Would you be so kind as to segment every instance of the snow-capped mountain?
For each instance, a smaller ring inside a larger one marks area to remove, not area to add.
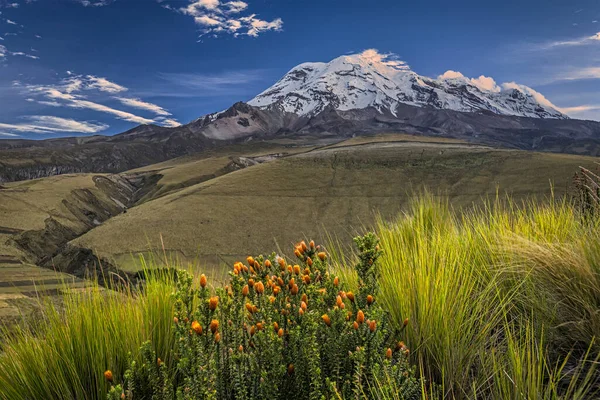
[[[542,95],[531,88],[513,83],[508,83],[498,86],[491,78],[481,77],[477,79],[470,79],[457,72],[449,71],[436,79],[418,75],[404,63],[378,53],[374,50],[368,50],[360,54],[339,57],[328,63],[303,63],[294,68],[273,86],[247,103],[253,106],[263,108],[275,108],[302,116],[312,117],[320,113],[329,106],[341,111],[357,109],[374,108],[383,113],[388,112],[396,117],[396,110],[400,104],[465,112],[475,112],[488,111],[496,114],[537,118],[568,119],[555,106]]]

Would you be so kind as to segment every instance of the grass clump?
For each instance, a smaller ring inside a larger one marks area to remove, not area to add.
[[[372,389],[378,386],[382,392],[393,392],[402,399],[419,398],[420,385],[408,363],[409,349],[398,340],[399,332],[388,323],[387,314],[375,300],[379,294],[375,267],[381,254],[376,237],[370,234],[356,240],[360,257],[356,269],[361,277],[356,294],[346,290],[338,277],[329,273],[326,253],[313,243],[302,242],[294,249],[299,262],[294,265],[273,254],[268,257],[248,257],[246,264],[239,262],[234,265],[229,284],[212,293],[202,275],[198,289],[194,288],[192,276],[180,274],[175,295],[174,338],[178,345],[174,355],[178,364],[173,375],[147,344],[142,349],[144,360],[132,362],[123,384],[113,388],[108,398],[144,399],[310,399],[333,398],[370,398]]]
[[[147,280],[142,292],[138,292],[124,288],[108,290],[95,285],[81,291],[70,291],[60,304],[52,303],[43,304],[43,315],[38,319],[32,320],[19,327],[0,331],[0,399],[104,399],[110,384],[102,377],[102,371],[111,370],[118,377],[128,368],[128,355],[150,339],[152,349],[169,365],[173,363],[171,350],[174,346],[172,330],[173,301],[171,297],[175,283],[166,276],[156,276]]]
[[[542,399],[588,399],[597,392],[598,378],[595,362],[600,351],[596,337],[600,331],[600,233],[597,220],[586,219],[567,201],[553,200],[545,204],[531,202],[518,205],[510,200],[490,202],[485,206],[460,213],[454,212],[447,203],[426,195],[414,201],[409,211],[392,222],[379,220],[377,230],[384,252],[379,265],[380,302],[389,312],[397,329],[410,319],[406,332],[407,343],[413,351],[412,355],[428,381],[440,384],[441,397],[453,399],[471,398]],[[342,259],[337,268],[348,276],[353,274]]]

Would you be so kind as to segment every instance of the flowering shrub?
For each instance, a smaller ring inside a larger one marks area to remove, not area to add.
[[[295,249],[297,263],[290,263],[274,254],[268,257],[248,257],[245,263],[238,262],[234,265],[229,285],[211,292],[205,276],[201,276],[196,289],[191,275],[181,272],[178,278],[174,321],[178,343],[176,371],[170,371],[152,351],[149,343],[141,349],[142,362],[132,362],[123,384],[112,387],[108,399],[276,399],[365,398],[376,387],[380,394],[393,390],[395,398],[417,398],[420,393],[419,383],[408,363],[409,352],[388,323],[386,313],[377,303],[376,263],[381,254],[377,240],[372,233],[364,237],[355,239],[360,252],[360,261],[356,267],[359,278],[359,288],[356,294],[345,290],[338,277],[332,276],[327,269],[327,254],[312,242],[301,242]]]

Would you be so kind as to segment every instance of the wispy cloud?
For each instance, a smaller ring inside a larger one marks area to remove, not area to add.
[[[119,100],[123,105],[143,110],[151,111],[157,115],[162,116],[168,116],[173,115],[163,108],[155,104],[143,101],[139,99],[135,98],[131,98],[115,97],[115,99]]]
[[[207,35],[214,37],[224,34],[229,34],[235,37],[242,36],[247,36],[256,37],[265,32],[272,31],[281,31],[283,26],[283,21],[280,17],[270,21],[259,18],[257,14],[242,15],[243,12],[247,12],[249,7],[248,3],[238,0],[223,2],[219,0],[192,0],[186,7],[176,8],[167,4],[164,7],[190,16],[194,18],[195,23],[201,27],[201,37]]]
[[[86,109],[108,114],[116,118],[130,122],[141,124],[158,124],[168,126],[172,126],[179,123],[172,119],[166,122],[164,118],[156,119],[147,118],[94,101],[89,100],[84,93],[92,90],[112,94],[124,92],[128,89],[105,78],[89,75],[73,75],[62,80],[56,85],[23,85],[17,81],[14,86],[21,87],[24,93],[39,104],[57,107],[65,107],[77,109]],[[140,109],[151,111],[160,116],[172,115],[159,106],[137,99],[117,98],[122,103]]]
[[[568,40],[550,41],[552,42],[543,43],[538,46],[538,49],[543,50],[547,50],[559,47],[582,46],[595,44],[600,45],[600,32],[590,36],[585,36],[573,39]]]
[[[209,96],[217,94],[220,92],[227,92],[231,89],[239,90],[240,87],[264,80],[265,70],[247,70],[243,71],[233,71],[216,74],[190,73],[163,73],[158,76],[172,84],[190,89],[194,89],[198,95],[202,95]]]
[[[99,0],[95,1],[83,0],[74,0],[78,3],[86,7],[100,7],[105,6],[110,4],[115,0]]]
[[[93,134],[107,129],[108,125],[101,123],[86,121],[78,121],[73,119],[63,118],[52,116],[41,115],[39,116],[34,116],[22,117],[28,122],[14,124],[0,123],[0,131],[4,132],[4,136],[16,136],[20,133],[35,133],[39,134],[60,133],[80,133]]]

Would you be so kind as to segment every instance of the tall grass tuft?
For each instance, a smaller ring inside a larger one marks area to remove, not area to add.
[[[100,287],[97,283],[82,291],[72,291],[65,295],[60,305],[48,302],[43,305],[43,316],[25,326],[0,334],[2,345],[0,356],[0,399],[105,399],[109,386],[103,376],[105,370],[112,370],[116,378],[122,376],[129,364],[129,353],[139,348],[145,341],[150,340],[156,353],[167,363],[173,363],[170,354],[174,345],[172,332],[173,300],[171,296],[175,283],[165,274],[161,276],[155,274],[149,277],[144,287],[138,291],[131,290],[126,286],[109,290]]]
[[[457,213],[445,202],[426,194],[414,200],[408,211],[389,223],[381,219],[377,223],[377,233],[384,253],[380,262],[381,301],[398,327],[409,321],[405,339],[428,382],[440,384],[436,389],[446,398],[556,398],[568,394],[567,398],[588,398],[595,388],[595,360],[600,348],[595,338],[599,331],[600,305],[600,235],[597,222],[581,217],[569,202],[552,199],[546,203],[516,203],[508,199],[497,199],[477,208]],[[338,265],[339,273],[352,274],[343,260]]]

